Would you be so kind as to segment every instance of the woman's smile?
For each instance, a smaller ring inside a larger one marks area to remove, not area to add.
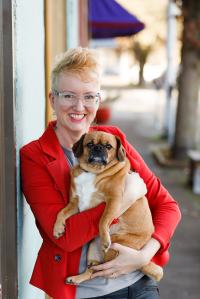
[[[86,114],[80,114],[74,113],[70,113],[69,116],[72,122],[80,122],[85,118]]]

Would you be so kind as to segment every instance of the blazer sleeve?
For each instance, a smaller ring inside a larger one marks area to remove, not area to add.
[[[170,240],[173,235],[177,225],[181,218],[181,213],[179,207],[177,203],[162,184],[160,180],[157,178],[144,161],[140,154],[136,151],[132,145],[128,143],[124,134],[118,129],[118,135],[121,139],[126,151],[128,159],[130,160],[132,166],[139,174],[146,184],[147,188],[147,192],[146,196],[148,200],[152,215],[155,230],[152,237],[156,239],[160,242],[161,246],[159,253],[166,250],[169,246]]]
[[[23,147],[20,152],[21,164],[21,180],[22,190],[29,205],[35,217],[37,226],[43,239],[50,242],[66,251],[71,252],[82,246],[99,234],[98,225],[99,221],[105,207],[104,202],[95,208],[82,212],[70,217],[66,222],[66,231],[64,235],[58,239],[53,238],[53,229],[57,214],[60,210],[66,206],[60,191],[56,189],[53,181],[45,167],[41,162],[41,157]]]

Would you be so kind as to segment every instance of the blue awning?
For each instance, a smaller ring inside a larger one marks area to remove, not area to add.
[[[120,5],[114,0],[89,0],[88,3],[89,7],[88,12],[89,10],[89,31],[90,37],[96,39],[105,38],[109,38],[123,36],[129,36],[135,34],[144,29],[145,25],[139,20]]]

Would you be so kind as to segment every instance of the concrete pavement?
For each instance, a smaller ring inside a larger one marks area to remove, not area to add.
[[[159,142],[158,138],[162,125],[164,106],[164,101],[163,94],[159,94],[153,90],[129,90],[120,90],[120,99],[112,104],[112,118],[110,124],[119,126],[125,132],[130,143],[132,143],[142,155],[148,165],[161,180],[163,184],[169,191],[179,204],[182,212],[182,220],[178,227],[171,243],[170,251],[171,257],[169,264],[165,268],[164,278],[160,283],[160,293],[162,299],[196,299],[200,298],[200,210],[200,196],[194,195],[186,183],[187,181],[188,169],[182,169],[163,168],[158,165],[153,158],[151,152],[151,147]]]

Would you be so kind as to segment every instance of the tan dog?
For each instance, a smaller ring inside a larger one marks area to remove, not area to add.
[[[116,257],[118,253],[110,248],[111,243],[117,243],[139,250],[148,242],[154,230],[151,214],[146,197],[144,196],[136,201],[120,216],[118,224],[110,226],[113,220],[120,215],[122,204],[126,176],[130,169],[130,165],[129,161],[126,157],[124,149],[119,138],[111,134],[99,131],[95,131],[84,135],[81,138],[73,147],[74,153],[80,163],[71,170],[71,193],[69,205],[58,213],[56,222],[54,228],[54,236],[58,238],[65,232],[65,221],[71,216],[79,212],[96,206],[102,202],[106,202],[106,206],[102,215],[99,225],[99,234],[101,242],[101,247],[104,257],[104,261],[108,261]],[[163,269],[151,261],[149,264],[140,269],[143,273],[152,277],[158,281],[163,277]],[[101,261],[94,241],[92,241],[89,247],[88,254],[88,266],[99,264]],[[92,270],[88,268],[85,272],[79,275],[67,278],[65,283],[78,284],[91,278]]]

